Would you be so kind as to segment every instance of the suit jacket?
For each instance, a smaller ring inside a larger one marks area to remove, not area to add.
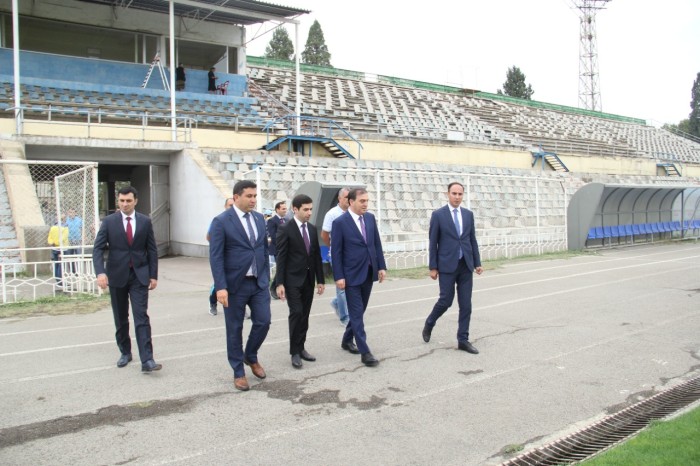
[[[251,245],[247,231],[243,226],[234,207],[223,212],[213,219],[210,231],[210,264],[216,290],[226,289],[231,293],[236,293],[245,278],[247,272],[255,257],[257,269],[257,282],[259,287],[266,289],[269,285],[269,266],[268,245],[264,217],[258,212],[251,212],[257,231],[255,244]]]
[[[267,235],[270,239],[269,246],[269,254],[275,256],[277,255],[276,240],[278,230],[281,225],[281,220],[279,216],[274,215],[268,219],[267,224]],[[285,224],[286,224],[294,220],[286,219],[285,217]]]
[[[345,279],[347,286],[358,286],[364,283],[367,277],[367,271],[371,264],[373,272],[373,281],[378,281],[378,271],[386,269],[380,237],[374,216],[369,212],[364,215],[364,220],[367,237],[367,242],[363,239],[362,235],[349,211],[347,211],[333,221],[332,232],[332,246],[331,250],[334,280]]]
[[[149,285],[150,279],[157,279],[158,269],[158,256],[155,238],[150,217],[134,211],[135,225],[135,233],[131,247],[128,243],[121,212],[118,211],[104,218],[95,239],[93,251],[93,262],[96,275],[106,273],[111,287],[126,287],[129,277],[130,263],[140,283],[145,286]],[[105,249],[109,250],[106,267],[104,263],[104,254]]]
[[[475,235],[474,215],[470,210],[460,207],[462,227],[462,234],[458,237],[452,213],[452,208],[445,206],[432,212],[429,229],[429,269],[436,269],[440,272],[449,273],[454,273],[458,265],[460,247],[469,270],[473,271],[476,267],[481,266],[479,250]]]
[[[310,243],[310,253],[307,254],[301,231],[295,220],[292,219],[281,226],[277,232],[277,253],[276,257],[277,275],[277,284],[281,284],[287,287],[291,286],[298,287],[303,285],[307,274],[311,274],[319,284],[325,284],[324,279],[320,249],[316,227],[307,222],[307,231]]]

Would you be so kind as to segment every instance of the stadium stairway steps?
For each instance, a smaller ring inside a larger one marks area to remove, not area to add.
[[[680,177],[681,175],[680,171],[677,166],[673,163],[657,163],[657,167],[662,168],[667,176],[672,177]]]
[[[3,171],[0,168],[0,249],[16,249],[13,251],[6,251],[0,254],[0,263],[18,263],[21,259],[20,255],[16,248],[20,247],[14,224],[14,221],[6,187]]]

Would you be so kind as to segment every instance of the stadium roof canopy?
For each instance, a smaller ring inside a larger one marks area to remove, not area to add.
[[[311,11],[250,0],[174,0],[174,14],[179,17],[237,25],[250,25],[268,21],[295,22],[292,18],[303,14],[307,14]],[[105,5],[113,7],[130,8],[155,12],[169,15],[169,0],[79,0],[89,3]]]

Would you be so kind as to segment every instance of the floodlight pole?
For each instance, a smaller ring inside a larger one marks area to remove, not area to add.
[[[596,24],[595,20],[597,11],[604,8],[605,4],[612,0],[573,0],[575,6],[580,12],[579,77],[579,107],[595,111],[601,111],[602,107],[599,80]]]
[[[296,121],[296,134],[301,136],[301,117],[300,94],[300,59],[299,32],[299,22],[295,22],[295,43],[296,47],[295,60],[296,87],[295,104],[295,112],[297,116]]]
[[[19,0],[13,0],[12,3],[13,41],[13,54],[14,76],[14,99],[16,131],[17,136],[22,134],[22,123],[21,119],[23,115],[20,108],[21,104],[20,71],[20,58],[19,53],[20,49],[19,38],[18,2]]]

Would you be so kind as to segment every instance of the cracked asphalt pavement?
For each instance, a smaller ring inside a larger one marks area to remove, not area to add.
[[[329,304],[335,290],[332,286],[314,300],[306,349],[318,358],[297,370],[291,366],[288,345],[286,302],[272,301],[272,327],[258,357],[269,376],[262,381],[249,374],[250,392],[236,392],[226,357],[223,315],[209,316],[207,297],[211,279],[207,259],[176,257],[161,259],[159,286],[149,297],[155,357],[164,370],[142,375],[136,352],[132,363],[120,370],[110,308],[92,314],[0,319],[0,464],[16,465],[229,464],[353,465],[496,464],[521,451],[542,445],[700,373],[700,243],[688,242],[617,249],[562,260],[514,262],[475,278],[471,341],[481,352],[476,356],[456,349],[457,311],[452,307],[435,326],[430,343],[423,343],[420,330],[439,292],[436,281],[390,279],[374,287],[366,317],[368,344],[381,362],[375,369],[362,366],[360,358],[339,348],[343,330]]]

